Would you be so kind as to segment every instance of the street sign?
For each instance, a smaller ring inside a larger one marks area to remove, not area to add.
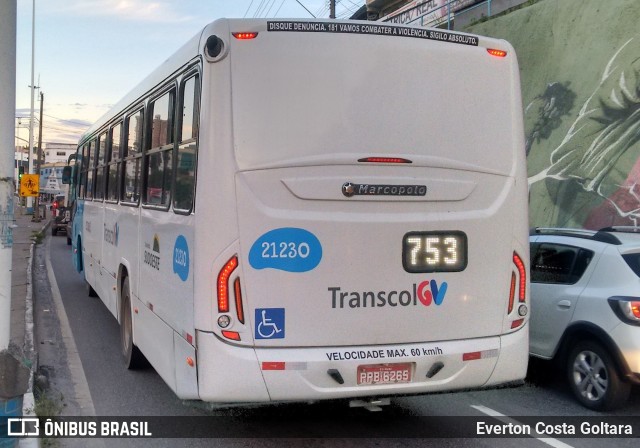
[[[19,190],[20,196],[25,197],[31,196],[36,198],[39,194],[39,175],[35,174],[23,174],[20,180],[20,186]]]

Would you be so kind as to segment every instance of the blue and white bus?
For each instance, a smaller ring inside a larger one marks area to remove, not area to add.
[[[90,293],[96,293],[120,323],[124,361],[133,369],[144,356],[179,397],[225,403],[377,397],[488,387],[523,380],[528,362],[528,273],[527,186],[518,64],[513,48],[505,41],[446,31],[358,21],[226,20],[211,22],[85,133],[78,146],[75,182],[77,203],[72,236],[74,264],[84,274]]]

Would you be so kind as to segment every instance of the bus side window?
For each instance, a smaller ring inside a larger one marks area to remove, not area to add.
[[[87,145],[88,160],[87,169],[87,176],[85,194],[85,199],[92,199],[94,191],[94,182],[95,160],[95,153],[96,141],[94,140]]]
[[[141,183],[142,138],[143,122],[143,110],[141,109],[135,113],[128,116],[125,122],[125,140],[123,150],[123,181],[120,196],[121,201],[126,203],[135,204],[139,202]]]
[[[85,198],[86,186],[87,152],[87,146],[85,143],[80,150],[81,154],[78,160],[76,160],[76,165],[78,172],[77,177],[78,175],[78,198]]]
[[[96,162],[95,189],[94,199],[98,200],[102,200],[104,197],[105,165],[106,153],[108,149],[107,142],[107,132],[101,134],[98,138]]]
[[[147,150],[145,159],[146,181],[146,187],[144,203],[150,205],[164,206],[168,208],[171,198],[171,177],[173,169],[173,129],[175,96],[174,89],[165,93],[150,104],[149,111],[152,117],[150,146]]]
[[[106,191],[106,199],[110,201],[117,201],[118,199],[117,192],[118,194],[118,173],[119,175],[118,165],[120,158],[120,142],[122,126],[122,122],[120,122],[111,129],[111,147],[110,158],[106,167],[106,175],[105,175],[107,184]]]
[[[188,213],[193,209],[194,201],[198,134],[199,114],[199,75],[195,74],[181,83],[179,109],[182,113],[180,119],[180,133],[178,137],[177,161],[175,186],[174,210]]]

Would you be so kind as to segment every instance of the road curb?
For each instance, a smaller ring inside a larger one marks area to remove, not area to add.
[[[34,314],[33,291],[33,268],[35,247],[37,243],[35,240],[30,246],[29,256],[27,262],[27,285],[25,301],[25,332],[23,348],[26,356],[31,363],[30,370],[30,376],[28,385],[28,389],[24,396],[22,413],[23,417],[35,417],[35,397],[33,391],[34,379],[35,373],[38,368],[38,356],[34,346]],[[24,438],[19,441],[19,448],[33,448],[40,447],[40,438]],[[47,220],[40,230],[40,233],[45,233],[51,221]]]

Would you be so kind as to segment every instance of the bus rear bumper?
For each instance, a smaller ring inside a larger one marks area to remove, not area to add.
[[[229,345],[210,333],[198,332],[198,377],[200,398],[205,401],[225,402],[307,401],[375,396],[406,395],[479,388],[513,382],[524,378],[528,356],[527,331],[521,330],[508,335],[461,341],[365,346],[319,348],[248,348]],[[405,368],[408,363],[411,381],[388,384],[362,384],[362,365],[369,371],[378,369],[380,365],[391,366],[392,370]]]

